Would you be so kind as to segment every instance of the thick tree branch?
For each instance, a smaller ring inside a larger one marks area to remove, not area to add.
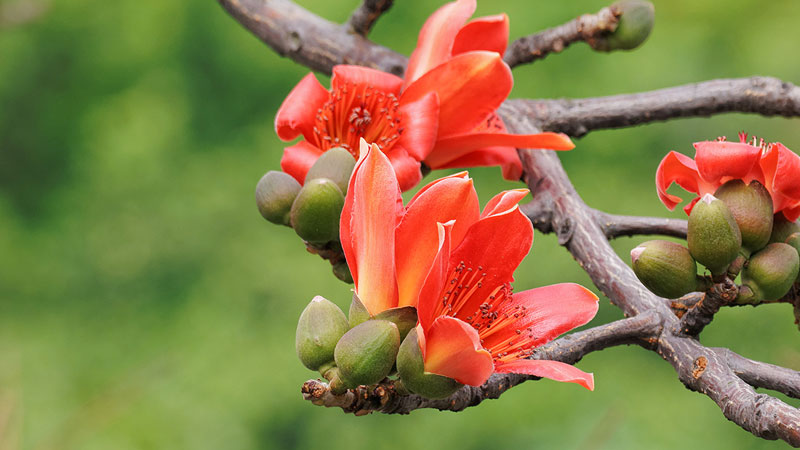
[[[394,0],[364,0],[360,6],[352,13],[347,23],[351,32],[356,33],[362,36],[366,37],[376,21],[380,16],[391,8]]]
[[[495,374],[481,387],[465,386],[451,396],[444,399],[428,399],[415,395],[402,395],[395,387],[394,383],[388,380],[376,386],[363,386],[340,395],[331,393],[326,383],[316,380],[309,380],[303,386],[302,391],[304,398],[317,405],[342,408],[345,412],[361,415],[374,411],[396,414],[406,414],[416,409],[425,408],[433,408],[441,410],[460,411],[468,407],[477,405],[484,400],[497,398],[504,392],[514,386],[528,380],[538,380],[538,377],[514,374]],[[537,349],[533,356],[534,359],[547,359],[573,364],[589,353],[614,346],[636,344],[646,347],[651,347],[661,332],[661,323],[657,314],[647,313],[636,317],[617,321],[561,337]]]
[[[541,59],[552,53],[557,53],[576,42],[585,41],[594,48],[594,43],[599,37],[616,29],[620,13],[618,9],[610,6],[603,8],[595,14],[586,14],[578,17],[564,24],[527,36],[518,39],[509,45],[504,56],[505,62],[511,67]]]
[[[532,100],[510,100],[519,109],[523,109],[536,118],[537,125],[544,130],[562,132],[574,137],[581,137],[594,130],[625,127],[682,117],[706,117],[717,114],[731,112],[753,113],[769,116],[776,115],[788,117],[800,116],[800,88],[790,83],[773,78],[756,76],[742,79],[721,79],[646,92],[584,99]]]
[[[712,348],[720,357],[724,359],[733,372],[746,383],[754,387],[773,390],[784,394],[794,398],[800,398],[800,372],[786,368],[752,360],[745,358],[726,348]]]

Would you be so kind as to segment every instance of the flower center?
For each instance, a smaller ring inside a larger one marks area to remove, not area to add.
[[[359,149],[359,141],[362,137],[369,143],[377,144],[384,152],[391,148],[403,132],[398,99],[394,94],[379,90],[369,85],[360,85],[348,82],[333,90],[328,101],[317,111],[314,127],[315,145],[324,151],[335,147],[346,148],[357,160]]]

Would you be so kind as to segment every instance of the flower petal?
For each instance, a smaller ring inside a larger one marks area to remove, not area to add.
[[[471,21],[461,28],[455,38],[451,54],[456,55],[470,51],[481,50],[492,51],[503,55],[507,47],[509,32],[509,22],[507,14],[501,14],[479,18]]]
[[[475,51],[456,56],[426,73],[408,87],[400,100],[404,103],[416,101],[430,92],[436,92],[439,98],[440,110],[438,136],[442,137],[469,132],[496,110],[506,98],[511,90],[513,83],[511,71],[497,52]]]
[[[459,0],[444,5],[432,14],[426,21],[419,34],[417,46],[411,55],[405,75],[406,86],[412,83],[433,68],[446,61],[451,57],[453,44],[460,29],[474,12],[476,7],[476,0]]]
[[[285,148],[280,164],[283,171],[294,177],[301,185],[303,184],[307,173],[310,168],[316,161],[323,152],[323,151],[304,140],[294,145]]]
[[[385,153],[389,159],[394,169],[401,191],[406,191],[411,189],[417,185],[422,178],[421,166],[418,160],[408,154],[405,148],[399,145],[394,145],[389,151]]]
[[[762,157],[760,163],[765,179],[765,185],[772,194],[774,202],[774,208],[776,212],[797,206],[800,202],[800,157],[780,143],[774,143]]]
[[[800,219],[800,204],[797,204],[799,205],[789,208],[784,208],[782,212],[788,221],[796,221],[799,217]]]
[[[696,193],[700,193],[699,182],[701,182],[695,161],[685,155],[671,150],[662,160],[657,169],[656,174],[656,185],[659,197],[662,202],[670,211],[683,200],[679,197],[666,192],[670,185],[674,182],[690,192]]]
[[[330,94],[317,80],[313,73],[309,73],[295,86],[281,105],[275,119],[275,129],[279,138],[285,141],[294,139],[301,134],[307,139],[311,138],[317,110],[330,98]]]
[[[696,150],[695,161],[698,172],[704,181],[718,185],[724,183],[721,178],[734,179],[744,179],[759,160],[761,153],[761,149],[750,144],[722,141],[704,141],[693,144]]]
[[[402,220],[396,230],[396,264],[400,306],[416,306],[420,290],[439,246],[439,235],[437,231],[437,224],[455,220],[452,232],[452,241],[457,245],[463,238],[470,226],[479,219],[479,201],[471,179],[461,176],[456,176],[435,180],[409,202]]]
[[[449,277],[449,263],[452,229],[455,222],[451,220],[444,224],[437,223],[438,244],[436,253],[429,266],[429,270],[419,293],[419,302],[415,304],[419,323],[421,327],[420,342],[424,342],[424,335],[434,322],[437,305],[442,296],[446,282]],[[425,345],[421,344],[424,358],[425,352]]]
[[[484,167],[501,166],[503,178],[507,180],[516,181],[520,180],[522,173],[522,166],[516,148],[512,147],[485,147],[449,161],[443,164],[435,165],[432,166],[428,161],[425,161],[427,165],[433,169],[463,168],[476,167]]]
[[[453,315],[464,320],[479,310],[480,305],[486,301],[499,288],[512,280],[514,271],[529,251],[533,240],[533,229],[530,221],[520,212],[517,206],[510,210],[483,218],[471,226],[460,245],[452,252],[450,262],[451,268],[463,264],[466,271],[474,271],[476,280],[470,281],[469,290],[460,294],[457,310],[453,311]],[[498,239],[498,234],[501,234],[507,238]]]
[[[596,314],[598,310],[598,297],[589,290],[580,285],[572,283],[561,283],[513,293],[512,301],[507,304],[508,311],[500,311],[501,314],[506,313],[513,314],[520,310],[524,311],[516,321],[491,334],[484,336],[484,348],[492,349],[512,338],[519,340],[517,331],[522,330],[521,336],[532,349],[543,345],[564,333],[589,322]]]
[[[482,348],[477,331],[465,322],[448,316],[440,316],[435,320],[425,336],[425,371],[452,378],[461,383],[473,386],[479,386],[485,382],[493,372],[492,356],[488,351]]]
[[[434,91],[414,102],[401,105],[399,109],[403,115],[403,130],[397,143],[403,147],[418,161],[422,161],[432,150],[438,134],[438,122],[439,108],[438,97]]]
[[[351,65],[336,65],[333,69],[331,84],[333,90],[346,88],[347,84],[362,86],[370,86],[374,88],[388,93],[399,94],[401,88],[403,83],[403,79],[395,75],[385,72],[367,67]]]
[[[498,373],[512,373],[525,374],[544,378],[548,378],[556,381],[576,383],[592,391],[594,390],[594,381],[593,374],[584,372],[571,365],[556,361],[546,360],[534,360],[524,359],[506,363],[498,363],[495,371]]]
[[[517,205],[530,191],[524,188],[516,189],[504,191],[494,196],[486,205],[481,215],[481,219],[492,215],[501,214],[509,211]]]
[[[402,201],[397,181],[391,163],[375,144],[369,146],[362,138],[360,156],[350,180],[340,222],[340,238],[345,256],[356,286],[356,293],[372,315],[393,307],[397,306],[397,290],[395,277],[394,256],[395,229],[402,211]]]

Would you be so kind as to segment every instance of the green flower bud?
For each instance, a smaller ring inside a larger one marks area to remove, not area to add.
[[[296,331],[296,352],[304,366],[312,370],[318,370],[334,361],[334,350],[338,341],[349,330],[349,324],[344,314],[338,306],[321,296],[315,296],[301,314]]]
[[[338,239],[339,231],[339,221],[344,202],[344,197],[341,190],[333,181],[326,179],[313,179],[302,187],[291,208],[291,224],[297,234],[303,239],[313,244],[322,244]]]
[[[714,275],[724,274],[728,266],[738,256],[741,245],[741,234],[733,217],[725,204],[710,194],[706,194],[695,205],[689,217],[687,239],[689,251],[696,261],[704,265]]]
[[[624,50],[631,50],[641,45],[648,37],[654,27],[654,6],[650,2],[638,0],[625,0],[613,3],[610,7],[620,13],[618,24],[614,31],[590,43],[595,50],[605,51]]]
[[[796,249],[789,244],[781,243],[772,243],[752,256],[742,272],[742,284],[748,286],[754,293],[755,299],[767,301],[776,300],[787,293],[797,278],[800,271],[800,258]]]
[[[349,324],[351,328],[352,328],[372,318],[372,317],[365,305],[361,301],[357,294],[354,293],[353,295],[351,304],[349,310]]]
[[[798,253],[800,256],[800,231],[799,231],[792,234],[786,239],[785,243],[793,247]],[[796,281],[800,283],[800,272]]]
[[[353,328],[343,335],[337,344],[334,353],[336,364],[339,370],[339,376],[346,387],[354,388],[360,385],[369,385],[377,383],[389,374],[394,364],[400,343],[400,335],[397,327],[394,323],[384,320],[368,320]]]
[[[387,320],[395,324],[398,328],[401,340],[405,339],[410,330],[416,326],[418,318],[416,308],[411,306],[405,306],[403,307],[396,307],[383,311],[375,316],[374,319]]]
[[[412,329],[401,345],[397,357],[397,367],[399,376],[405,388],[419,395],[429,398],[446,398],[464,386],[453,379],[424,371],[424,362],[418,341],[416,329]]]
[[[762,184],[754,180],[748,186],[740,179],[729,181],[716,190],[714,196],[723,201],[730,211],[740,230],[742,238],[742,247],[749,253],[759,250],[765,246],[769,241],[773,226],[773,203],[770,194]]]
[[[649,290],[657,295],[667,298],[677,298],[697,289],[697,268],[696,263],[686,247],[676,243],[662,240],[652,240],[641,244],[631,251],[632,267],[637,277]]]
[[[255,196],[259,211],[264,218],[269,221],[276,224],[289,226],[290,222],[290,211],[293,203],[298,194],[301,189],[301,185],[290,175],[283,172],[275,171],[269,171],[260,179],[256,187]]]
[[[304,183],[307,184],[309,181],[320,178],[326,178],[331,180],[336,183],[339,187],[342,193],[346,194],[350,177],[354,169],[356,161],[350,152],[340,147],[327,150],[323,153],[311,167],[307,173]]]
[[[793,233],[800,232],[800,223],[796,221],[792,222],[787,220],[783,214],[780,212],[774,215],[774,219],[772,233],[769,242],[785,242]]]
[[[340,280],[344,282],[349,284],[353,284],[353,280],[352,275],[346,262],[342,261],[332,266],[332,270],[335,277]]]

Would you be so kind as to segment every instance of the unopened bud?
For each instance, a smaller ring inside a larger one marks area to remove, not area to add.
[[[704,265],[714,275],[720,275],[724,273],[731,262],[738,256],[741,245],[741,234],[733,217],[725,204],[710,194],[706,194],[695,205],[688,219],[688,226],[687,239],[689,251],[696,261]]]
[[[776,300],[787,293],[797,278],[800,270],[800,258],[796,249],[789,244],[781,243],[772,243],[752,256],[742,272],[742,284],[748,286],[754,292],[756,299],[768,301]]]
[[[348,314],[349,322],[350,327],[352,328],[372,318],[372,317],[367,308],[360,299],[356,293],[353,293],[352,299]]]
[[[334,350],[338,341],[349,330],[349,324],[343,312],[335,304],[320,296],[316,296],[301,313],[296,332],[296,352],[304,366],[312,370],[317,370],[334,361]]]
[[[757,181],[752,181],[747,185],[739,179],[729,181],[718,188],[714,195],[725,203],[735,220],[741,232],[742,246],[748,254],[761,249],[768,243],[773,227],[773,204],[771,196],[765,187]]]
[[[786,242],[789,236],[800,231],[800,224],[796,221],[790,221],[786,219],[782,212],[777,212],[774,217],[772,233],[770,239],[770,243],[775,242]]]
[[[401,340],[405,339],[410,330],[416,326],[418,318],[416,308],[412,306],[404,306],[387,309],[381,312],[374,317],[376,319],[387,320],[395,324],[398,328]]]
[[[605,51],[624,50],[631,50],[641,45],[648,37],[654,27],[654,6],[650,2],[638,0],[624,0],[612,4],[610,8],[620,13],[616,30],[590,43],[595,50]]]
[[[677,298],[695,290],[697,286],[697,270],[696,263],[687,248],[677,243],[661,240],[653,240],[641,244],[631,251],[632,265],[634,272],[639,279],[649,290],[657,295],[667,298]]]
[[[793,247],[798,253],[800,256],[800,231],[792,234],[786,239],[785,243]],[[800,272],[796,281],[800,283]]]
[[[346,283],[351,284],[353,283],[352,275],[346,262],[342,261],[332,266],[332,271],[335,277],[340,280]]]
[[[261,178],[257,184],[255,194],[258,209],[262,216],[267,220],[273,223],[281,225],[290,225],[290,211],[293,203],[298,194],[301,189],[301,185],[290,175],[283,172],[275,171],[269,171]]]
[[[423,356],[419,346],[417,333],[417,329],[412,329],[401,345],[397,357],[397,366],[398,374],[405,388],[419,395],[429,398],[446,398],[463,386],[454,379],[431,373],[425,372]]]
[[[360,385],[369,385],[377,383],[389,374],[394,364],[400,343],[400,336],[397,326],[391,322],[384,320],[368,320],[347,331],[337,343],[334,354],[340,377],[347,388],[354,388]]]
[[[296,198],[291,209],[291,224],[297,234],[304,240],[314,244],[323,244],[338,239],[339,233],[339,220],[344,203],[344,197],[341,190],[333,181],[323,178],[312,180],[303,186]]]
[[[342,192],[346,195],[350,177],[354,169],[356,161],[350,152],[340,147],[327,150],[323,153],[311,167],[307,173],[304,183],[306,184],[315,179],[322,178],[326,178],[331,180],[337,184]]]

